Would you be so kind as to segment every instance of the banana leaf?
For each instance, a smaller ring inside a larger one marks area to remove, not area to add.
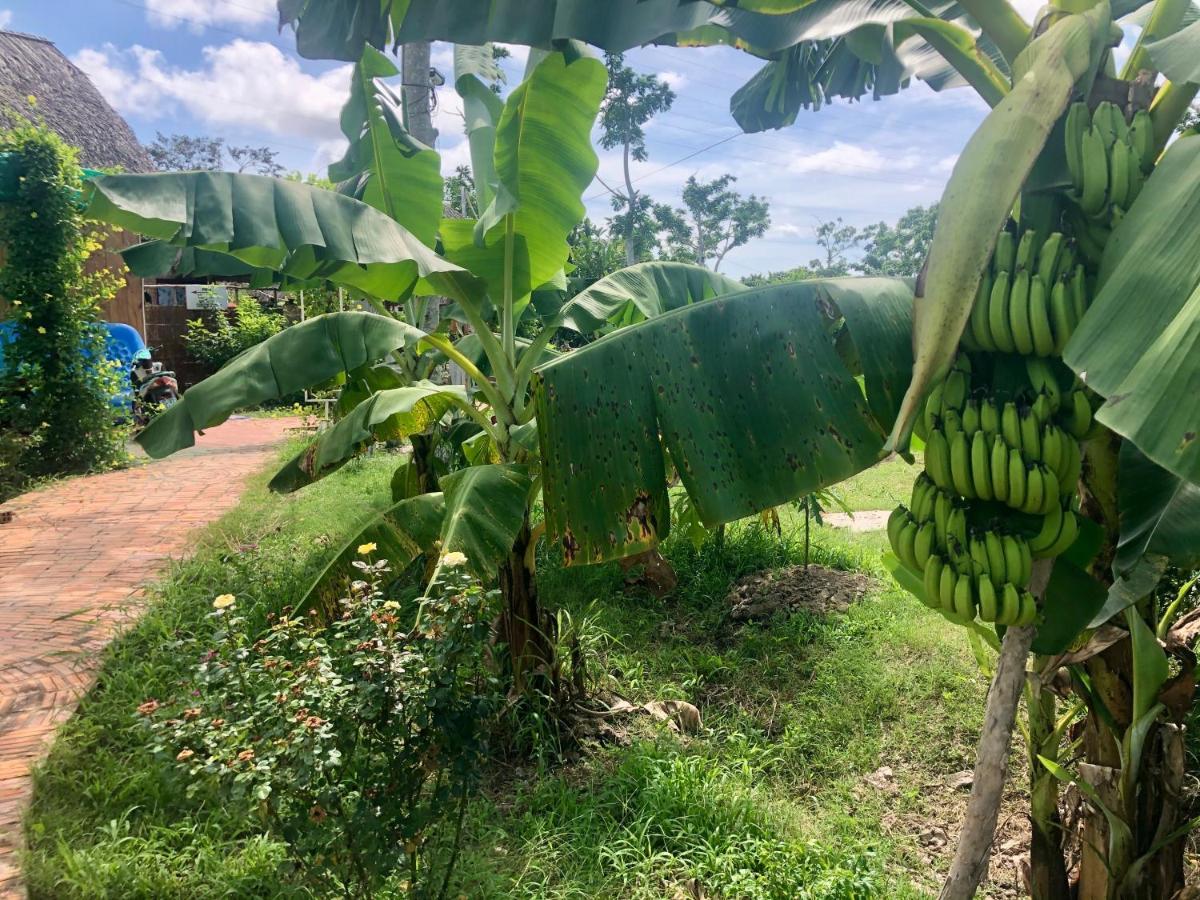
[[[349,144],[343,158],[329,165],[329,177],[338,184],[338,190],[385,213],[427,246],[434,245],[443,210],[443,184],[440,172],[440,155],[411,137],[404,124],[403,97],[382,80],[400,75],[395,63],[368,44],[354,68],[350,96],[341,113],[340,124]]]
[[[669,262],[647,262],[633,265],[606,276],[579,293],[564,305],[552,320],[563,326],[582,333],[593,332],[608,324],[631,325],[684,306],[714,297],[748,290],[740,282],[691,263]]]
[[[1106,400],[1096,419],[1134,443],[1153,462],[1191,483],[1200,483],[1200,407],[1193,401],[1200,391],[1200,136],[1181,138],[1170,147],[1108,243],[1098,276],[1097,294],[1064,352],[1064,361]]]
[[[877,98],[900,91],[915,76],[938,90],[967,84],[980,64],[976,54],[986,57],[1003,72],[1008,72],[1000,53],[989,41],[966,34],[975,27],[956,2],[931,0],[917,7],[905,0],[804,0],[800,2],[711,3],[704,0],[607,0],[603,4],[588,0],[421,0],[381,5],[375,0],[279,0],[281,22],[294,24],[300,53],[309,57],[358,60],[364,41],[378,48],[421,40],[442,40],[475,45],[498,41],[547,48],[571,38],[614,52],[652,43],[680,46],[730,45],[772,60],[739,96],[734,109],[736,119],[753,130],[787,124],[801,105],[835,96],[857,99],[870,92]],[[940,35],[933,42],[910,31],[892,35],[892,24],[913,17],[917,9],[952,22],[963,31],[948,44]],[[963,52],[964,41],[975,49]]]
[[[1187,27],[1169,36],[1147,44],[1147,49],[1154,64],[1167,78],[1176,83],[1200,82],[1200,21],[1195,21]]]
[[[480,209],[486,209],[491,203],[497,191],[497,178],[494,158],[496,125],[502,115],[504,103],[486,82],[498,80],[502,73],[492,54],[491,43],[480,46],[456,45],[454,51],[454,67],[455,89],[463,101],[465,127],[471,159],[471,170]]]
[[[365,203],[337,193],[296,182],[255,175],[214,172],[191,172],[148,175],[107,175],[87,181],[88,216],[181,248],[194,248],[228,255],[256,268],[272,270],[284,277],[302,280],[320,279],[354,288],[382,300],[404,297],[421,281],[443,294],[464,302],[478,297],[481,285],[465,271],[437,255],[398,223]]]
[[[421,341],[426,335],[418,329],[392,318],[364,312],[342,312],[318,316],[290,327],[240,354],[209,378],[190,388],[178,403],[153,419],[136,439],[151,457],[160,458],[195,444],[194,433],[223,423],[236,409],[275,399],[325,382],[341,373],[348,373],[377,360],[408,343]]]
[[[912,287],[901,279],[829,279],[770,286],[687,306],[610,334],[537,370],[535,382],[547,528],[569,563],[591,563],[633,554],[656,544],[671,528],[664,451],[669,455],[706,526],[737,520],[815,489],[836,483],[876,462],[911,368]]]
[[[607,77],[604,65],[594,57],[570,57],[565,53],[550,53],[537,63],[528,77],[508,96],[496,127],[494,153],[497,193],[477,221],[474,237],[477,247],[491,253],[495,260],[485,267],[471,270],[487,280],[494,302],[504,291],[503,273],[513,266],[526,273],[529,281],[512,290],[512,296],[519,299],[556,276],[565,266],[570,250],[567,238],[586,213],[581,198],[597,171],[598,159],[591,145],[591,131],[604,96]],[[448,259],[468,258],[447,245]],[[509,254],[513,262],[505,266]]]
[[[297,607],[302,611],[327,605],[332,599],[332,589],[340,584],[342,578],[354,575],[353,561],[365,559],[357,548],[366,544],[377,545],[370,554],[371,560],[387,559],[394,571],[403,569],[421,554],[436,552],[439,533],[444,520],[445,504],[443,494],[439,492],[410,497],[395,503],[372,515],[360,526],[353,536],[330,553],[327,563],[310,583]]]
[[[445,496],[445,513],[440,534],[442,552],[460,551],[467,556],[470,568],[481,578],[491,577],[509,556],[517,536],[524,524],[532,481],[525,467],[517,464],[474,465],[448,475],[439,480]]]
[[[1119,574],[1129,573],[1146,554],[1167,558],[1173,566],[1188,570],[1200,567],[1200,486],[1180,478],[1156,465],[1129,442],[1123,442],[1119,461],[1118,498],[1120,511],[1120,535],[1114,568]]]
[[[323,432],[303,451],[286,465],[271,481],[270,489],[280,492],[291,492],[318,480],[343,465],[366,444],[383,439],[401,439],[427,430],[453,408],[465,406],[468,402],[465,387],[450,385],[438,385],[425,380],[408,386],[378,391],[356,406],[334,425]]]

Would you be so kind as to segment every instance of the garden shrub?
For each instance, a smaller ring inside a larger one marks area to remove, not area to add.
[[[0,292],[14,326],[0,369],[0,432],[6,436],[0,447],[0,499],[17,492],[30,478],[102,469],[123,460],[125,433],[109,400],[119,391],[123,374],[119,366],[105,361],[105,335],[99,323],[100,304],[116,295],[122,276],[108,268],[86,274],[83,263],[102,246],[105,234],[83,223],[76,201],[81,185],[75,151],[43,126],[21,125],[0,133],[0,154],[12,154],[5,200],[0,200],[0,242],[5,258],[0,270]]]
[[[236,304],[231,315],[213,306],[206,307],[214,311],[212,326],[202,320],[195,319],[187,321],[187,331],[183,339],[188,352],[196,361],[214,370],[218,369],[232,358],[283,330],[288,324],[286,317],[278,313],[266,310],[253,297],[242,297]]]
[[[375,896],[383,884],[403,879],[403,889],[420,896],[438,896],[445,889],[457,856],[463,814],[483,763],[485,727],[498,707],[495,682],[486,669],[487,634],[498,592],[483,590],[458,567],[442,567],[446,575],[431,596],[406,602],[391,599],[382,586],[391,579],[387,561],[355,561],[363,576],[338,603],[340,614],[326,627],[317,615],[283,611],[261,637],[250,632],[232,594],[217,597],[212,615],[225,621],[174,700],[148,700],[139,707],[156,736],[155,751],[173,757],[190,794],[215,787],[232,802],[255,801],[266,826],[289,845],[295,866],[339,895]]]

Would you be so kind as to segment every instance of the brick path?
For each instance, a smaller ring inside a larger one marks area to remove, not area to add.
[[[239,500],[247,476],[270,462],[287,429],[298,426],[297,419],[233,419],[199,437],[196,447],[166,459],[120,471],[67,480],[17,498],[0,507],[0,514],[12,513],[12,520],[0,526],[0,900],[23,897],[16,865],[22,812],[30,794],[29,770],[91,682],[96,658],[116,627],[135,607],[143,585],[154,577],[168,558],[181,556],[189,547],[189,532],[216,519]]]

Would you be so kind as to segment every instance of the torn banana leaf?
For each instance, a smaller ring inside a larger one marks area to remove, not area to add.
[[[663,539],[671,528],[664,451],[669,454],[705,525],[733,521],[846,478],[875,463],[906,386],[911,364],[912,287],[902,279],[863,278],[819,280],[772,286],[694,304],[623,329],[541,368],[535,379],[547,529],[570,563],[591,563],[638,553]]]

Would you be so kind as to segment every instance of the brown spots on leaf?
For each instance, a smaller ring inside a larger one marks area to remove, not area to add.
[[[568,565],[572,563],[578,554],[579,546],[571,530],[567,527],[561,539],[565,561]]]
[[[299,465],[300,469],[306,474],[311,477],[317,477],[316,467],[317,445],[315,442],[304,450]]]
[[[634,501],[625,513],[625,520],[629,525],[637,527],[638,531],[636,537],[631,529],[629,533],[632,538],[645,540],[655,537],[657,530],[657,523],[652,511],[651,498],[646,492],[639,492]]]

